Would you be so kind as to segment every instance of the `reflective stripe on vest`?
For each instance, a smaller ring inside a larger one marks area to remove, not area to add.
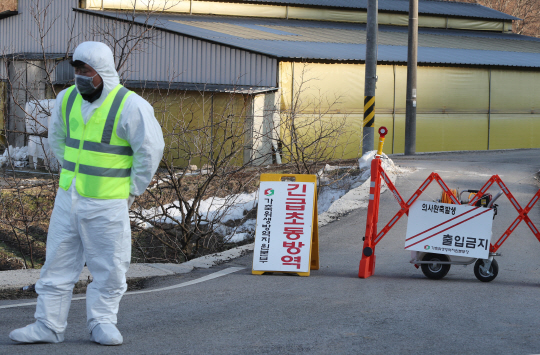
[[[83,196],[104,199],[128,198],[129,194],[129,188],[133,151],[127,142],[117,136],[114,128],[120,116],[120,111],[126,98],[131,92],[119,84],[109,95],[85,125],[80,111],[82,100],[74,86],[67,94],[67,99],[64,99],[62,110],[66,127],[66,147],[60,180],[60,186],[66,190],[70,187],[73,177],[77,177],[76,182],[77,191]],[[105,115],[103,111],[107,109],[105,122],[103,119]],[[81,133],[80,124],[83,128]],[[115,144],[111,144],[112,139]]]

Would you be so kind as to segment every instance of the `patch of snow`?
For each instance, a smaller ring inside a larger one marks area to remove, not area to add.
[[[199,212],[204,219],[211,220],[220,220],[220,222],[225,223],[231,220],[241,219],[244,215],[244,211],[248,211],[254,208],[257,203],[258,192],[231,195],[224,198],[214,197],[201,201],[199,209]],[[156,207],[142,211],[144,217],[156,223],[173,223],[180,220],[182,213],[182,208],[186,212],[185,208],[177,201],[163,206],[166,211],[168,216],[163,216],[163,211],[161,207]],[[145,223],[134,218],[132,218],[135,222],[139,222],[139,225],[144,228],[150,227],[150,223]],[[187,202],[193,204],[193,199]]]
[[[386,154],[382,153],[381,155],[382,165],[383,168],[387,174],[390,173],[397,174],[397,175],[410,172],[410,169],[402,168],[394,164],[394,163]],[[368,169],[363,173],[362,177],[366,177],[369,178],[366,173],[370,172],[371,163],[377,153],[376,149],[371,151],[367,152],[358,160],[360,170]]]
[[[372,150],[372,151],[367,152],[364,154],[362,156],[358,161],[359,163],[359,169],[361,170],[366,169],[370,169],[371,165],[371,162],[374,158],[377,152],[376,150]]]
[[[28,147],[17,147],[9,146],[0,157],[0,167],[11,164],[15,167],[25,167],[28,163]]]
[[[356,209],[363,208],[367,208],[369,201],[370,180],[365,180],[360,186],[350,190],[339,199],[334,202],[328,209],[328,210],[318,215],[318,226],[321,227]],[[388,176],[394,183],[396,179],[396,175],[391,173],[387,173]],[[382,183],[381,190],[381,194],[387,189],[386,185]]]
[[[317,206],[319,214],[327,211],[330,206],[348,191],[344,189],[332,189],[327,187],[322,189],[318,196],[318,202]]]
[[[245,233],[235,233],[225,238],[227,244],[228,243],[235,243],[243,241],[249,238],[252,234],[244,232]]]
[[[374,158],[376,154],[375,150],[365,153],[359,160],[359,168],[363,172],[359,179],[359,183],[353,184],[348,192],[331,204],[326,211],[322,211],[318,216],[319,222],[319,227],[323,226],[356,209],[361,208],[367,208],[369,201],[370,180],[371,172],[371,162]],[[404,168],[397,166],[384,152],[381,156],[382,166],[384,170],[392,182],[395,183],[397,176],[404,175],[412,171],[412,169]],[[386,184],[382,183],[381,188],[381,194],[387,189]]]
[[[370,164],[375,155],[376,151],[371,151],[359,159],[359,167],[363,172],[356,176],[347,176],[329,185],[321,186],[318,197],[318,212],[319,226],[323,226],[356,209],[367,207],[369,202],[370,176]],[[201,202],[199,213],[209,220],[218,220],[214,227],[217,233],[224,236],[225,243],[237,243],[254,237],[256,228],[256,219],[250,219],[238,227],[231,227],[224,224],[229,221],[242,219],[248,211],[252,210],[257,205],[258,191],[255,192],[228,196],[224,198],[213,197]],[[142,211],[143,215],[154,222],[173,223],[181,216],[180,203],[176,202],[163,206],[167,211],[168,217],[164,217],[161,208],[154,208]],[[382,158],[383,168],[393,183],[399,175],[405,174],[411,170],[396,166],[390,158],[383,154]],[[331,166],[327,165],[317,173],[320,182],[328,182],[332,180],[324,173],[340,169],[352,169],[356,167]],[[144,228],[150,228],[151,224],[136,220],[132,215],[132,219]],[[381,189],[382,194],[387,188],[383,182]]]
[[[236,228],[225,227],[229,229],[228,233],[221,233],[225,235],[224,240],[227,243],[235,243],[240,242],[253,237],[255,233],[256,225],[256,219],[249,219],[244,223]],[[224,227],[226,226],[222,225],[220,226]]]

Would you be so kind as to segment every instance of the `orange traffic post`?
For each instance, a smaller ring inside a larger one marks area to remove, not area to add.
[[[377,229],[379,206],[381,182],[381,174],[382,168],[380,159],[382,152],[385,136],[389,132],[385,127],[380,127],[379,131],[380,137],[377,153],[371,163],[371,169],[370,196],[366,226],[366,230],[362,252],[362,255],[359,268],[359,278],[368,278],[374,274],[375,264],[376,259],[375,252],[375,245],[374,241],[377,235]]]

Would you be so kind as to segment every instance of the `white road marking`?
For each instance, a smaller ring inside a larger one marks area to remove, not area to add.
[[[231,267],[226,269],[210,274],[194,280],[189,281],[179,284],[161,288],[146,290],[126,292],[124,296],[156,292],[165,291],[188,286],[200,283],[224,276],[245,269],[241,267]],[[4,309],[11,308],[29,306],[35,305],[38,303],[35,301],[32,302],[22,303],[0,306],[0,309]],[[80,297],[75,297],[71,300],[84,300],[86,299],[85,295]]]

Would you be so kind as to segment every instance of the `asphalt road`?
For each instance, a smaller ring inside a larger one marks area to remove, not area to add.
[[[367,209],[360,209],[320,229],[321,269],[306,277],[278,274],[257,276],[251,275],[251,254],[207,270],[196,270],[186,275],[151,280],[147,285],[149,290],[183,283],[234,267],[244,269],[211,280],[164,291],[125,296],[121,304],[118,326],[126,342],[120,347],[105,348],[90,342],[85,330],[85,301],[73,301],[65,344],[13,345],[7,336],[10,330],[33,321],[34,306],[0,309],[0,353],[5,354],[326,354],[540,354],[540,243],[523,223],[500,249],[498,277],[492,283],[482,283],[474,277],[472,266],[454,266],[443,280],[429,280],[409,262],[410,252],[403,250],[406,225],[406,217],[381,241],[376,250],[377,259],[375,275],[365,280],[357,277]],[[534,176],[540,167],[540,149],[504,152],[424,155],[412,158],[392,157],[397,164],[417,168],[415,172],[397,180],[397,186],[403,197],[409,198],[432,171],[438,172],[451,188],[480,188],[492,174],[499,174],[521,205],[525,206],[540,186]],[[504,196],[499,201],[499,213],[494,222],[494,238],[498,238],[518,215]],[[398,205],[387,191],[381,198],[380,222],[385,223],[398,211]],[[421,199],[430,201],[440,196],[440,188],[433,184]],[[540,229],[540,203],[529,215]],[[1,306],[23,301],[1,301]]]

